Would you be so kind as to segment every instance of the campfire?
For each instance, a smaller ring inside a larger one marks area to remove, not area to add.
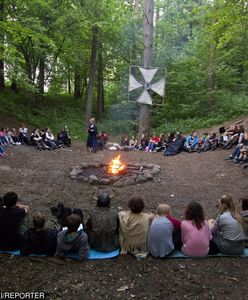
[[[148,181],[152,181],[155,175],[159,173],[161,169],[160,166],[149,163],[150,164],[138,163],[124,163],[120,161],[120,156],[117,156],[108,163],[84,163],[79,166],[74,166],[70,173],[70,177],[73,179],[81,180],[86,183],[97,185],[107,185],[111,184],[115,187],[120,187],[144,183]]]
[[[126,168],[126,165],[121,163],[120,159],[120,155],[118,156],[111,161],[108,166],[108,173],[110,174],[117,175],[124,172]]]

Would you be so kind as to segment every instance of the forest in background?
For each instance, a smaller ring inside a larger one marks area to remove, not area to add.
[[[137,131],[138,106],[134,103],[126,103],[128,96],[128,78],[130,65],[140,65],[142,60],[142,33],[143,1],[135,0],[0,0],[0,115],[8,114],[31,125],[40,127],[49,126],[55,130],[66,124],[72,129],[75,138],[81,137],[87,116],[94,115],[97,119],[98,127],[113,134]],[[241,0],[215,0],[211,1],[201,0],[155,0],[154,7],[153,67],[167,68],[166,95],[163,107],[152,107],[151,112],[151,128],[156,129],[157,133],[173,131],[179,128],[183,131],[188,131],[194,128],[202,128],[221,123],[234,117],[248,113],[248,2]]]

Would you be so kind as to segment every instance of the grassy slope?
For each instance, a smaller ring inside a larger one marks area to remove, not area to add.
[[[33,95],[22,94],[20,93],[16,94],[7,90],[4,92],[0,93],[0,126],[7,126],[11,127],[13,126],[17,127],[19,123],[24,122],[31,129],[35,127],[41,128],[50,127],[56,133],[65,125],[67,125],[71,132],[73,139],[78,139],[85,138],[83,114],[82,103],[68,96],[46,96],[43,100],[35,101]]]
[[[78,100],[66,95],[52,96],[47,95],[41,100],[34,100],[34,96],[30,94],[14,93],[8,90],[0,93],[0,126],[18,127],[20,123],[24,122],[30,129],[37,127],[42,128],[51,127],[55,135],[65,124],[69,127],[73,139],[86,139],[86,134],[84,127],[84,114],[82,101]],[[182,132],[187,132],[193,129],[209,128],[236,118],[248,113],[248,97],[244,94],[230,95],[232,94],[226,94],[219,97],[214,109],[210,114],[205,114],[202,109],[198,108],[184,106],[183,108],[178,107],[176,111],[176,117],[173,121],[164,123],[156,122],[156,118],[163,118],[163,116],[155,112],[152,119],[152,124],[161,124],[156,129],[157,135],[161,132],[168,132],[180,128]],[[124,133],[129,133],[137,127],[133,126],[134,122],[130,120],[114,120],[111,116],[100,124],[98,121],[98,129],[107,130],[112,136]],[[176,110],[168,110],[169,113]]]

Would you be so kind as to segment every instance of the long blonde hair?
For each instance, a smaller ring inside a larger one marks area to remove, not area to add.
[[[230,211],[232,216],[241,224],[245,232],[247,232],[248,228],[248,226],[247,224],[237,210],[236,206],[231,196],[232,195],[226,194],[228,195],[224,195],[220,198],[220,202],[224,207],[224,211],[227,210],[229,210]]]

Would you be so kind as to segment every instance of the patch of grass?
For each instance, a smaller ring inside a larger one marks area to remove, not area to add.
[[[66,124],[70,130],[73,139],[85,139],[87,134],[84,128],[84,113],[82,109],[82,102],[71,97],[62,95],[58,96],[52,96],[46,95],[43,99],[35,100],[34,96],[20,93],[16,93],[6,90],[0,94],[0,101],[1,105],[0,110],[0,116],[8,115],[18,120],[19,122],[23,122],[32,127],[45,128],[50,127],[55,135]],[[4,126],[8,126],[8,124],[1,124]]]

